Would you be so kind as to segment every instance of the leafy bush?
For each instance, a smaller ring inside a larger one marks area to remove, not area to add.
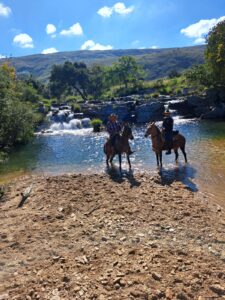
[[[77,102],[77,98],[79,97],[72,95],[70,95],[66,97],[66,102],[69,103],[76,103]]]
[[[152,96],[154,98],[158,98],[159,97],[159,93],[153,93]]]
[[[93,131],[96,132],[100,132],[101,131],[102,121],[103,120],[97,119],[93,119],[91,122],[92,128],[93,126]]]
[[[74,104],[73,106],[72,104],[73,111],[78,113],[81,112],[81,106],[78,104]]]
[[[96,126],[101,126],[103,122],[102,121],[101,119],[96,119],[98,118],[91,120],[91,124],[93,127]]]

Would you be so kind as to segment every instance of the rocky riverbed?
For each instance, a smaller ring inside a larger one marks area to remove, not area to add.
[[[33,176],[26,176],[12,182],[4,187],[5,193],[0,204],[0,299],[49,299],[53,300],[72,299],[196,299],[223,299],[225,295],[225,244],[224,235],[225,229],[224,212],[219,206],[208,202],[192,192],[179,182],[164,182],[160,176],[151,177],[147,174],[129,175],[122,177],[94,174],[96,175],[68,175],[51,177]],[[17,208],[25,189],[32,186],[32,190],[22,207]]]

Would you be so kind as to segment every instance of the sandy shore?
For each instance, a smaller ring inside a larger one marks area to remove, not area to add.
[[[49,299],[53,300],[72,299],[184,299],[223,299],[225,295],[225,222],[223,209],[198,197],[179,182],[165,183],[158,176],[151,177],[146,174],[133,176],[129,175],[123,178],[97,175],[69,175],[50,177],[26,176],[12,182],[5,187],[5,195],[0,201],[0,299]],[[21,208],[17,208],[23,191],[33,184],[30,196]]]

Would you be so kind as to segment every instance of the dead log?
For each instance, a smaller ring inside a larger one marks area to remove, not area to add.
[[[33,188],[32,184],[31,186],[27,187],[23,193],[21,193],[22,198],[21,199],[20,204],[19,202],[18,208],[22,207],[24,203],[29,196],[32,190],[32,186]]]

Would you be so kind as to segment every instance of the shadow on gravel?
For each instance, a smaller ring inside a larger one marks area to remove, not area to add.
[[[122,183],[127,180],[130,184],[130,187],[136,187],[141,185],[141,182],[140,182],[135,178],[132,170],[126,171],[127,170],[122,170],[122,174],[120,173],[119,168],[114,165],[111,165],[113,166],[107,168],[106,171],[106,172],[109,176],[111,180],[118,183]]]
[[[186,184],[187,188],[194,192],[198,192],[198,188],[197,185],[192,181],[195,177],[196,173],[196,169],[191,166],[192,165],[186,164],[184,165],[180,164],[176,166],[168,169],[162,168],[159,170],[159,174],[161,179],[161,184],[164,185],[169,185],[173,183],[175,181],[182,182],[185,186]]]

